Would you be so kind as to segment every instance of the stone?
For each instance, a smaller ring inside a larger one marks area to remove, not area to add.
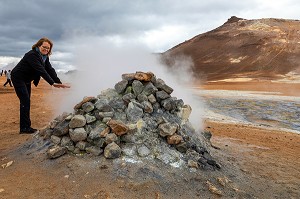
[[[67,121],[63,121],[59,123],[53,128],[53,130],[52,134],[58,136],[62,136],[67,134],[69,130],[69,122]]]
[[[151,72],[146,72],[148,73],[137,71],[136,73],[122,74],[122,79],[125,80],[131,81],[135,79],[135,80],[144,81],[151,81],[152,77],[153,79],[154,74]]]
[[[145,113],[152,113],[153,112],[153,108],[152,104],[148,101],[143,101],[142,104],[144,108],[143,109]]]
[[[93,146],[89,146],[91,147],[88,147],[85,149],[87,153],[90,153],[96,156],[98,156],[103,153],[103,149],[102,149],[99,147]]]
[[[51,141],[55,144],[60,144],[61,140],[61,138],[57,136],[53,135],[52,135],[50,139],[51,139]]]
[[[88,143],[84,141],[80,141],[76,143],[75,147],[79,148],[81,150],[85,150],[88,145]]]
[[[144,86],[144,90],[141,92],[147,96],[150,96],[148,95],[153,94],[157,92],[158,90],[151,82],[147,82]]]
[[[155,93],[156,97],[156,100],[159,102],[163,100],[171,97],[169,94],[162,90],[163,91],[158,91]]]
[[[137,96],[143,91],[144,87],[144,86],[140,81],[136,80],[134,80],[132,84],[132,89],[135,96]]]
[[[142,93],[138,95],[137,98],[138,102],[143,103],[141,102],[148,101],[148,97],[143,93]]]
[[[104,129],[104,130],[99,133],[101,134],[99,134],[101,138],[105,138],[110,131],[110,128],[108,127]]]
[[[122,148],[122,154],[124,154],[126,156],[132,157],[136,155],[136,146],[134,145],[129,145],[128,147],[128,145]]]
[[[175,108],[174,107],[175,102],[174,98],[168,98],[166,99],[161,101],[161,106],[165,109],[169,111]]]
[[[113,142],[109,144],[105,147],[104,152],[104,154],[105,158],[112,159],[114,159],[120,157],[122,151],[121,148],[115,143]]]
[[[95,101],[96,98],[94,97],[84,97],[86,98],[82,98],[84,99],[79,103],[74,106],[74,109],[80,109],[84,103],[92,101]]]
[[[84,128],[76,128],[74,129],[70,129],[69,132],[70,137],[72,141],[76,142],[85,140],[87,138],[87,134]]]
[[[107,124],[111,129],[112,132],[119,136],[120,136],[127,133],[129,129],[123,122],[116,120],[111,120],[107,122]]]
[[[111,117],[104,117],[102,120],[103,123],[106,123],[111,120]]]
[[[57,145],[53,147],[49,149],[48,149],[47,153],[47,157],[50,159],[58,158],[59,157],[65,154],[67,150],[65,149],[67,148],[63,147]]]
[[[93,103],[89,102],[85,102],[87,103],[82,104],[82,109],[85,110],[83,111],[87,113],[92,111],[92,109],[93,111],[95,107]]]
[[[100,118],[108,117],[112,118],[114,116],[114,112],[100,112],[97,114],[101,117]]]
[[[63,136],[61,139],[60,145],[63,147],[69,146],[73,146],[73,142],[70,137],[66,136]]]
[[[183,120],[188,120],[190,115],[192,111],[192,109],[190,105],[185,105],[181,108],[179,108],[179,112],[177,114],[178,118],[179,117]]]
[[[186,153],[186,152],[188,149],[186,142],[182,142],[178,144],[177,143],[176,148],[177,150],[182,153]]]
[[[151,152],[147,147],[143,145],[144,146],[139,147],[137,151],[139,156],[143,157],[148,156]]]
[[[136,98],[136,96],[132,93],[127,93],[129,94],[125,94],[122,98],[127,104],[130,102],[131,102],[131,100]]]
[[[116,84],[115,85],[114,87],[118,94],[119,93],[120,94],[124,92],[127,86],[128,82],[127,80],[123,80],[121,81]]]
[[[89,114],[87,114],[85,115],[86,123],[89,124],[95,122],[97,120],[96,117]]]
[[[199,166],[197,162],[193,160],[188,160],[188,166],[192,168],[199,168]]]
[[[155,86],[160,90],[162,90],[169,94],[170,94],[174,91],[173,90],[170,86],[166,85],[164,81],[162,79],[158,78],[155,83]]]
[[[163,137],[170,136],[174,134],[177,130],[177,124],[166,123],[162,123],[164,124],[160,124],[158,127],[159,131],[159,134]]]
[[[113,111],[112,107],[109,105],[109,101],[106,99],[98,99],[96,103],[95,104],[96,109],[97,109],[101,112],[109,112]]]
[[[144,114],[143,109],[136,105],[136,103],[130,102],[128,105],[128,107],[126,111],[126,115],[128,120],[131,122],[135,122],[140,119],[143,115]]]
[[[106,135],[105,139],[105,143],[108,144],[112,143],[113,142],[117,142],[118,140],[118,139],[117,135],[113,133],[110,133]]]
[[[156,99],[154,95],[152,94],[151,93],[148,97],[148,101],[152,104],[154,104],[156,101]]]
[[[209,181],[206,182],[206,183],[208,186],[209,191],[213,193],[214,194],[221,196],[223,195],[221,191],[219,189],[218,190],[216,186]]]
[[[182,142],[183,140],[182,136],[176,134],[172,134],[174,135],[167,136],[167,143],[171,145],[176,145]]]
[[[86,120],[84,116],[82,115],[75,115],[71,120],[69,124],[69,127],[72,128],[76,128],[85,126],[86,122]]]

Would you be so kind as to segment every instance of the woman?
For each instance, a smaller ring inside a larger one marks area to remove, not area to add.
[[[32,80],[36,87],[37,86],[41,77],[45,80],[52,86],[58,88],[69,88],[69,86],[63,84],[57,76],[55,69],[51,65],[49,61],[49,56],[51,55],[53,44],[48,38],[41,38],[37,43],[32,46],[32,50],[26,53],[20,61],[14,68],[11,73],[11,79],[13,83],[15,91],[20,101],[20,134],[29,134],[38,132],[38,130],[31,127],[30,112],[30,105],[31,85]]]

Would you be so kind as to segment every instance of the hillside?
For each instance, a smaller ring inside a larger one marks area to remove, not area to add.
[[[274,19],[275,18],[248,20],[233,16],[229,19],[221,26],[213,30],[196,36],[170,49],[162,54],[163,59],[168,65],[172,65],[174,58],[182,56],[182,55],[191,57],[194,63],[193,70],[197,76],[209,81],[230,78],[238,78],[243,77],[263,79],[276,79],[281,78],[285,75],[296,74],[300,72],[300,20]]]

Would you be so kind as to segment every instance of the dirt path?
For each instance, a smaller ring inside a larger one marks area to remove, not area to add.
[[[212,140],[213,145],[221,149],[213,149],[213,153],[223,167],[221,172],[213,174],[208,172],[190,173],[181,173],[177,170],[168,172],[168,176],[175,176],[160,181],[147,181],[147,183],[141,183],[136,179],[131,179],[128,167],[122,163],[119,168],[114,168],[114,164],[102,158],[95,165],[95,160],[90,160],[88,165],[83,159],[66,156],[50,161],[41,153],[33,153],[30,145],[23,145],[33,139],[32,135],[22,135],[18,134],[19,116],[19,102],[12,88],[2,87],[5,78],[0,76],[0,101],[1,105],[0,124],[0,165],[13,161],[12,165],[6,168],[0,168],[0,198],[6,199],[23,198],[220,198],[208,190],[206,181],[216,181],[216,177],[221,176],[222,172],[235,184],[226,190],[219,185],[219,189],[224,190],[224,198],[231,198],[239,192],[243,193],[241,198],[298,198],[300,194],[300,150],[300,135],[290,133],[265,130],[244,125],[226,124],[210,121],[205,122],[206,130],[211,131],[213,135]],[[50,102],[44,98],[50,97],[47,93],[54,94],[50,87],[43,82],[39,87],[32,90],[32,106],[31,115],[33,127],[42,128],[54,117],[53,109]],[[143,164],[142,172],[148,171],[140,176],[149,176],[149,170],[158,175],[160,171]],[[127,173],[124,178],[114,177],[123,173]]]

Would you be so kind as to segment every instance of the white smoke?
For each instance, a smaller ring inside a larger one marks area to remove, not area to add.
[[[174,63],[178,66],[172,68],[172,71],[158,61],[157,55],[152,54],[146,47],[135,44],[131,44],[126,42],[120,43],[115,43],[104,38],[90,37],[78,38],[77,36],[76,40],[70,41],[74,47],[74,64],[77,68],[77,72],[68,80],[71,86],[64,96],[61,108],[58,110],[61,114],[61,111],[72,112],[74,105],[81,101],[86,96],[96,96],[103,90],[109,88],[113,88],[116,83],[122,80],[121,75],[125,73],[135,73],[136,71],[153,72],[157,78],[163,79],[165,83],[174,89],[174,91],[171,95],[183,100],[185,104],[189,104],[192,108],[192,114],[190,117],[190,121],[196,130],[202,130],[202,120],[201,116],[203,111],[203,106],[201,100],[193,94],[192,90],[187,86],[190,86],[194,79],[190,70],[193,62],[187,58],[181,58]]]

